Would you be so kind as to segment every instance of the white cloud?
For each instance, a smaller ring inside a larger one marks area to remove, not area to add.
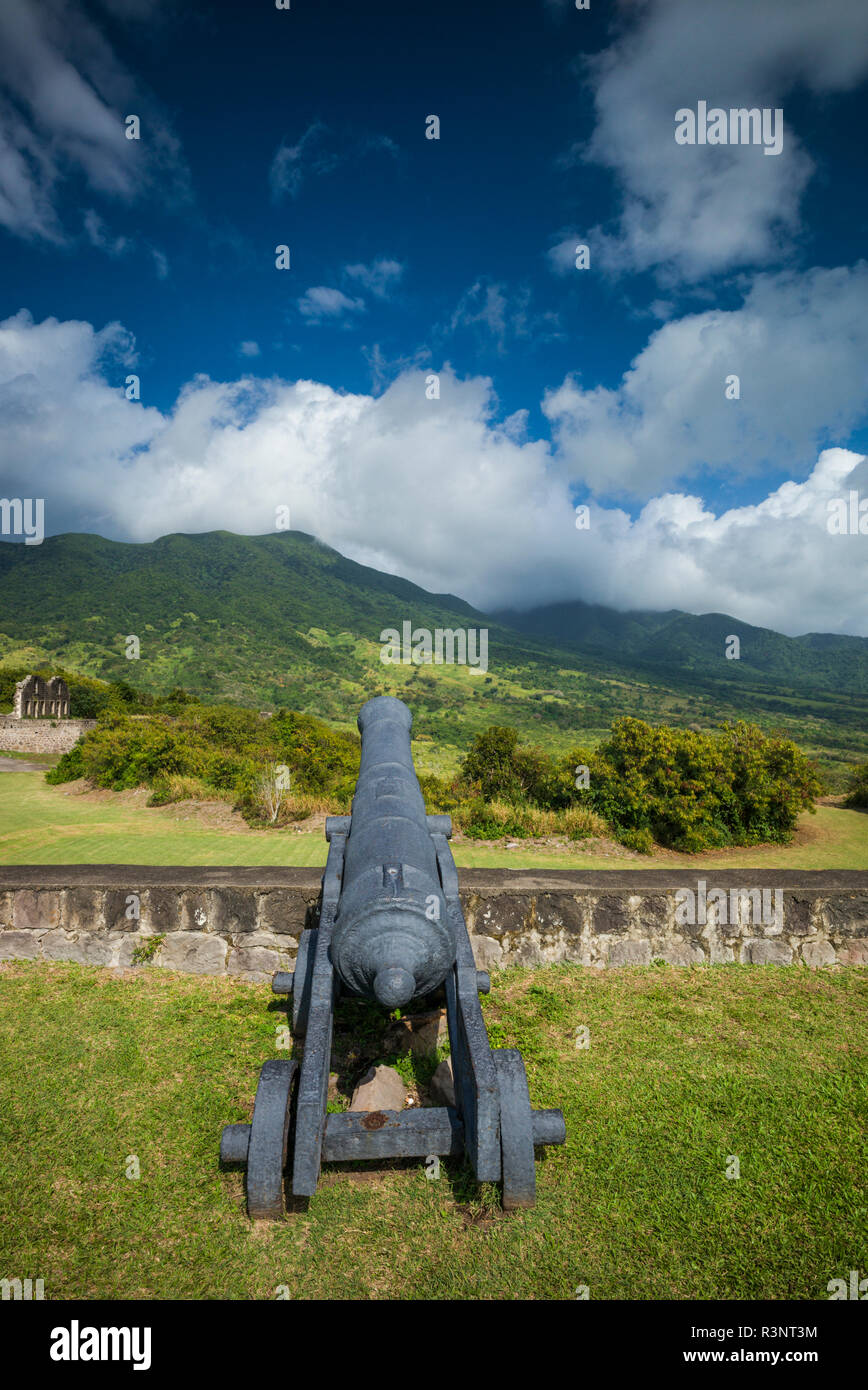
[[[62,4],[57,0],[3,0],[0,12],[0,224],[17,235],[60,243],[69,239],[55,208],[61,186],[70,173],[82,174],[90,190],[128,203],[148,193],[159,175],[163,203],[188,199],[188,178],[177,141],[153,98],[136,84],[117,59],[108,43],[75,0]],[[124,117],[139,114],[148,138],[126,140]],[[146,7],[120,6],[123,15]]]
[[[356,280],[368,291],[378,297],[385,298],[392,289],[396,287],[404,272],[404,265],[394,260],[381,258],[368,265],[361,264],[347,265],[344,269],[345,275]]]
[[[621,509],[592,506],[590,530],[576,531],[568,481],[546,442],[528,439],[523,411],[500,423],[490,382],[483,378],[460,380],[444,366],[439,402],[425,399],[425,370],[404,371],[380,396],[341,393],[317,382],[244,377],[228,384],[197,377],[167,414],[125,399],[122,379],[134,357],[131,339],[118,324],[97,332],[87,323],[34,322],[22,313],[0,325],[0,418],[4,439],[3,496],[44,496],[47,531],[86,529],[142,542],[163,534],[224,528],[253,535],[273,530],[276,506],[290,504],[294,527],[314,534],[357,560],[407,577],[434,591],[456,593],[485,608],[579,597],[624,608],[650,607],[729,612],[739,619],[793,633],[816,629],[868,634],[868,537],[829,535],[827,503],[857,487],[868,498],[868,459],[842,449],[825,450],[804,482],[789,481],[758,503],[714,515],[699,497],[670,492],[651,499],[634,521]]]
[[[241,342],[239,349],[241,355],[247,357],[255,357],[260,355],[260,348],[257,342],[252,340],[246,340]]]
[[[616,389],[582,387],[573,375],[544,398],[543,411],[552,422],[564,469],[599,495],[625,494],[647,499],[674,482],[709,471],[738,476],[770,468],[803,475],[824,443],[843,443],[868,412],[868,262],[859,262],[854,268],[815,269],[802,277],[789,272],[757,276],[742,306],[732,312],[715,309],[667,322],[655,331]],[[726,399],[725,381],[732,373],[740,377],[740,400]]]
[[[787,99],[800,84],[819,95],[849,91],[868,71],[868,6],[848,0],[740,0],[703,5],[700,20],[695,0],[648,0],[642,4],[621,4],[626,25],[614,43],[585,63],[593,89],[598,121],[582,156],[612,169],[619,182],[624,208],[614,237],[595,228],[590,239],[599,260],[614,270],[656,268],[663,279],[697,280],[706,275],[778,260],[799,225],[800,199],[814,168],[789,118]],[[678,146],[674,138],[676,109],[695,108],[699,99],[719,107],[783,107],[786,142],[782,154],[769,158],[756,146]],[[561,162],[572,161],[580,148],[574,145]]]
[[[316,324],[328,320],[334,321],[349,313],[364,312],[364,300],[350,298],[338,289],[322,286],[310,287],[298,301],[299,312],[309,323]]]

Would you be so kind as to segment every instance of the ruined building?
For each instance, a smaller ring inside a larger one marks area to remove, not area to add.
[[[16,684],[13,709],[13,716],[18,719],[39,717],[62,718],[70,717],[70,696],[67,684],[60,677],[53,677],[47,681],[38,675],[31,674]]]

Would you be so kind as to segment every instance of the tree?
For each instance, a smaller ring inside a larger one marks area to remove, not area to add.
[[[271,825],[276,822],[285,802],[290,783],[289,769],[282,763],[266,762],[255,779],[254,789],[257,800],[266,817]]]

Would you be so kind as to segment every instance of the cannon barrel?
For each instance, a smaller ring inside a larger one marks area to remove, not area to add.
[[[378,696],[365,703],[357,719],[362,741],[361,765],[352,805],[352,815],[345,850],[341,890],[330,947],[331,962],[349,992],[373,998],[393,1009],[439,986],[455,962],[457,946],[456,926],[450,919],[440,881],[436,853],[427,822],[425,805],[413,764],[410,740],[412,716],[404,702],[390,696]]]

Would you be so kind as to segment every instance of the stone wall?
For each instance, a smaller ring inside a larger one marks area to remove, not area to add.
[[[868,872],[703,871],[655,870],[597,872],[481,870],[461,870],[462,901],[480,969],[569,961],[592,967],[647,965],[658,959],[680,966],[724,962],[811,966],[868,963]],[[134,951],[161,937],[152,963],[172,969],[266,981],[274,970],[292,968],[301,931],[317,922],[320,870],[285,868],[164,868],[76,866],[0,867],[0,959],[70,960],[117,967],[132,966]],[[693,924],[679,920],[679,892],[688,889],[704,898],[743,887],[780,892],[781,919],[757,922],[752,904],[742,901],[733,919],[712,901]]]
[[[2,715],[0,719],[0,753],[4,750],[38,753],[63,753],[69,751],[83,734],[95,727],[96,721],[92,719],[64,719],[55,721],[47,717],[36,719],[20,719],[12,715]]]

